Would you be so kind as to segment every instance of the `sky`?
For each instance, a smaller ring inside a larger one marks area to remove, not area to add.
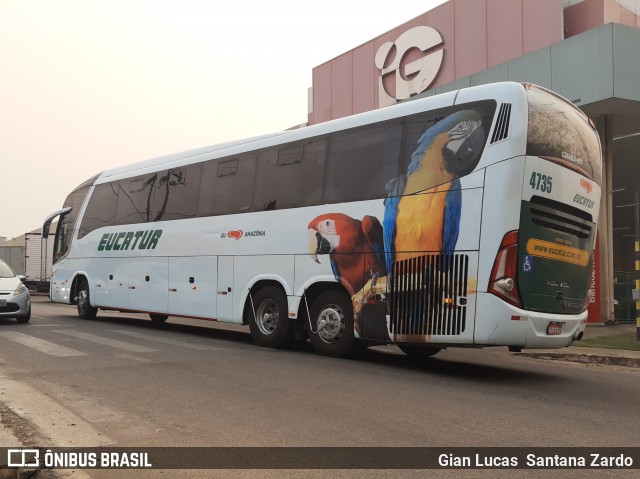
[[[103,170],[172,153],[282,130],[307,121],[308,88],[312,86],[312,69],[440,5],[444,0],[355,1],[351,0],[314,2],[273,0],[252,1],[193,0],[0,0],[0,47],[2,61],[0,87],[0,236],[10,239],[40,227],[45,216],[61,208],[68,193],[79,184]]]

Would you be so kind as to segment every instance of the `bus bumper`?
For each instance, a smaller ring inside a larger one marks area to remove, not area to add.
[[[50,284],[50,298],[52,302],[67,304],[71,304],[70,297],[71,282],[59,279],[54,279],[52,276]]]
[[[524,348],[551,349],[560,348],[568,346],[575,340],[582,337],[587,322],[587,312],[569,315],[550,314],[524,310],[507,304],[492,294],[477,292],[477,311],[485,312],[480,319],[476,318],[474,336],[474,343],[478,345],[498,345]]]

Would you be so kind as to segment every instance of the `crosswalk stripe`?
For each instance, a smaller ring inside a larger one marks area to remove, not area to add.
[[[22,333],[13,331],[8,331],[4,332],[0,332],[0,336],[23,345],[52,356],[63,357],[70,357],[88,355],[86,353],[63,346]]]
[[[110,330],[108,331],[140,339],[148,340],[171,345],[204,351],[225,350],[224,348],[217,347],[204,344],[193,343],[183,340],[179,340],[136,332],[124,330]]]
[[[130,352],[145,353],[158,351],[154,349],[118,340],[103,337],[88,333],[71,330],[54,330],[54,332],[70,336],[87,341],[108,346],[113,348],[125,350]]]

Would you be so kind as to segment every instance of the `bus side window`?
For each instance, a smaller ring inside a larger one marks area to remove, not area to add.
[[[308,142],[304,147],[303,160],[303,168],[302,177],[298,184],[300,202],[300,206],[308,206],[321,204],[322,200],[322,187],[324,179],[326,165],[327,145],[327,138],[321,140]]]
[[[387,192],[385,186],[392,179],[397,177],[402,133],[402,125],[398,120],[381,125],[371,126],[334,134],[331,139],[328,163],[325,196],[325,201],[330,203],[378,198],[386,196]]]
[[[255,154],[233,159],[212,160],[204,163],[201,176],[197,212],[198,217],[238,213],[249,211],[252,201],[255,170]]]
[[[445,156],[445,161],[448,171],[458,177],[464,176],[472,171],[480,160],[493,118],[495,107],[495,101],[484,101],[430,112],[426,114],[422,113],[407,117],[405,143],[403,152],[402,173],[406,174],[417,166],[420,156],[419,152],[424,151],[428,141],[433,141],[434,136],[427,132],[433,132],[434,134],[446,125],[448,121],[460,115],[460,121],[467,124],[474,132],[460,147],[453,155],[447,158],[447,152],[443,152]],[[420,187],[423,191],[439,184],[436,176],[423,175],[424,182]]]
[[[254,203],[254,210],[266,210],[315,205],[321,202],[327,139],[309,141],[278,149],[273,149],[260,152],[258,162],[258,173],[256,183]]]
[[[115,215],[117,198],[118,182],[112,183],[105,183],[95,186],[86,209],[85,210],[79,230],[78,239],[99,228],[115,225]]]
[[[140,223],[145,223],[151,221],[150,214],[151,197],[155,186],[158,183],[161,172],[157,172],[152,174],[135,177],[127,180],[123,180],[118,183],[118,199],[116,209],[116,225],[122,225]]]
[[[187,166],[174,168],[161,172],[157,181],[154,186],[151,201],[150,221],[185,219],[196,217],[196,212],[202,167],[199,163]]]
[[[282,190],[288,188],[278,176],[277,171],[278,149],[272,149],[259,152],[258,160],[257,174],[253,204],[255,210],[261,211],[272,210],[283,207],[282,201],[278,201],[282,195],[278,190]]]

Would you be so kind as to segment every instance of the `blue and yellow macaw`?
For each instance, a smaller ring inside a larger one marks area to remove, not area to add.
[[[390,193],[386,200],[383,223],[386,270],[391,273],[394,262],[433,252],[454,251],[459,233],[462,197],[458,176],[481,151],[484,138],[480,113],[473,110],[463,110],[455,113],[441,120],[423,133],[419,139],[417,148],[412,155],[406,174],[390,182]]]

